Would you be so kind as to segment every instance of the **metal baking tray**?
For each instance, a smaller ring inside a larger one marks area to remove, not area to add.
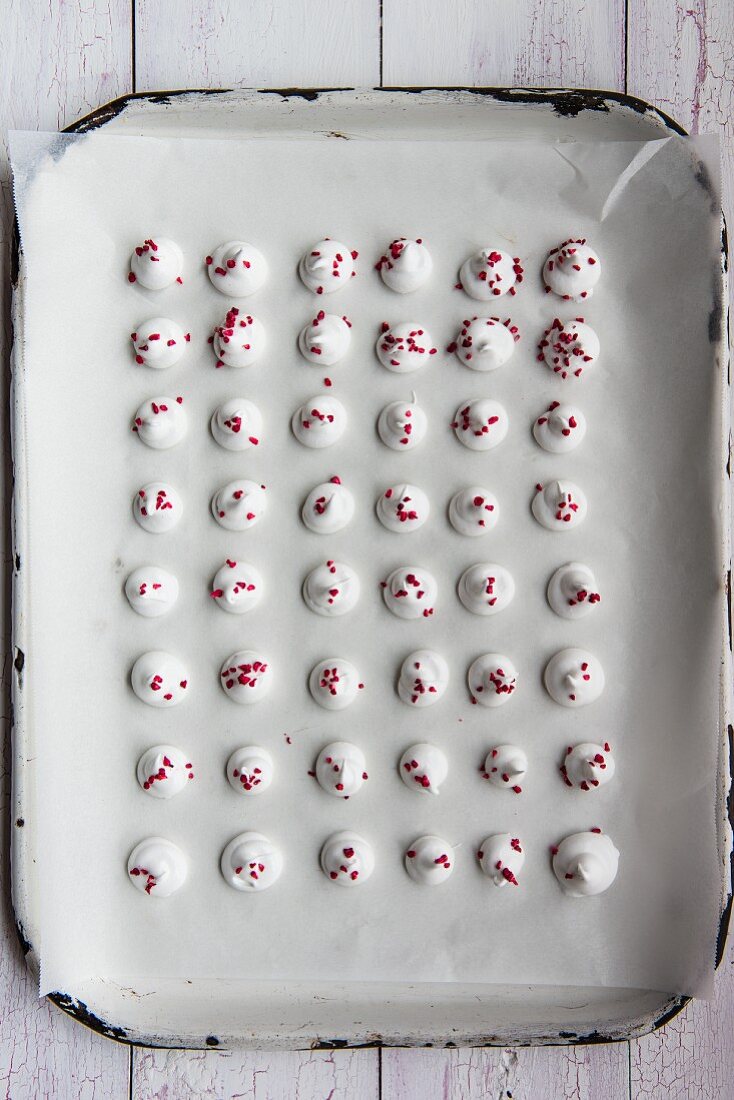
[[[122,1041],[184,1047],[243,1045],[273,1048],[330,1047],[373,1045],[488,1045],[564,1043],[629,1039],[660,1026],[681,1010],[687,999],[645,990],[576,987],[421,985],[378,983],[323,983],[315,997],[312,987],[297,983],[254,982],[246,984],[217,980],[139,982],[134,990],[98,977],[51,996],[60,1007],[98,1032]],[[671,119],[640,100],[607,92],[522,89],[380,89],[369,91],[313,91],[309,90],[157,93],[125,97],[95,111],[68,129],[79,134],[99,127],[121,135],[227,137],[319,134],[337,139],[377,132],[391,136],[428,134],[439,139],[457,127],[501,140],[521,136],[544,141],[642,141],[685,132]],[[40,884],[35,873],[33,759],[36,752],[24,684],[26,642],[23,504],[16,491],[13,516],[13,773],[12,888],[18,931],[30,968],[38,970]],[[16,301],[13,361],[13,455],[17,486],[23,483],[22,311]],[[722,687],[720,805],[726,807],[732,730],[728,723],[728,691]],[[731,895],[722,909],[716,965],[721,960],[731,905]],[[730,569],[729,540],[721,550],[728,608]],[[726,819],[720,825],[726,841],[721,875],[728,883],[729,833]],[[722,296],[710,321],[717,331],[727,324]],[[726,271],[726,238],[722,239],[722,272]],[[732,476],[728,462],[721,478]],[[725,644],[731,654],[731,628]]]

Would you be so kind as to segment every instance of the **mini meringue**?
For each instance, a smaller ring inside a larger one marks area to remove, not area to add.
[[[252,365],[263,353],[266,343],[266,332],[261,322],[250,314],[242,313],[235,307],[230,307],[222,324],[217,326],[209,339],[216,359],[216,367],[244,368]]]
[[[487,836],[476,853],[481,869],[497,887],[504,887],[508,884],[519,885],[518,876],[524,864],[525,858],[519,838],[513,837],[509,832]]]
[[[383,322],[376,346],[376,354],[381,364],[387,369],[395,373],[408,373],[422,368],[437,351],[430,334],[426,327],[416,322],[404,322],[390,326],[387,322]]]
[[[459,275],[459,286],[472,298],[476,300],[487,301],[505,294],[515,295],[517,286],[523,281],[523,269],[518,257],[513,257],[501,250],[487,247],[477,251],[462,264]]]
[[[603,669],[598,660],[586,651],[576,648],[567,648],[556,653],[547,663],[544,674],[544,682],[548,693],[554,701],[566,707],[573,708],[590,704],[599,698],[605,687],[605,677]]]
[[[578,378],[595,365],[600,353],[600,341],[595,331],[580,318],[562,323],[557,317],[545,332],[538,346],[538,361],[543,362],[556,374],[564,380],[571,376]]]
[[[145,445],[153,449],[169,449],[181,441],[186,434],[187,426],[186,414],[183,408],[183,398],[163,396],[149,400],[140,405],[135,414],[132,425],[132,430]]]
[[[586,242],[586,238],[576,239],[570,238],[550,251],[544,264],[542,274],[544,286],[547,293],[552,292],[565,300],[580,301],[590,298],[601,275],[601,264],[598,256]]]
[[[292,418],[292,431],[299,442],[310,448],[319,449],[333,445],[344,433],[347,421],[347,414],[345,408],[337,398],[322,394],[312,397],[295,411]]]
[[[517,673],[513,662],[505,655],[497,653],[488,653],[476,658],[468,670],[467,679],[471,701],[486,707],[497,707],[507,702],[516,691],[517,683]]]
[[[341,831],[330,836],[323,844],[320,854],[320,864],[323,872],[329,880],[341,886],[350,887],[359,885],[369,879],[374,870],[375,864],[374,852],[370,843],[357,834],[350,831]]]
[[[424,742],[412,745],[402,754],[398,767],[399,773],[403,781],[408,788],[419,793],[439,794],[439,789],[448,774],[448,763],[445,754],[434,745]]]
[[[385,605],[398,618],[409,620],[421,618],[428,618],[433,615],[438,589],[436,579],[429,571],[417,566],[402,566],[392,571],[381,584]]]
[[[215,492],[211,501],[211,509],[213,517],[220,526],[230,531],[244,531],[255,525],[262,517],[267,509],[266,486],[247,479],[241,479],[227,484]]]
[[[346,285],[355,274],[354,262],[358,257],[358,252],[350,249],[340,242],[326,238],[316,243],[301,258],[298,269],[300,278],[306,287],[318,294],[333,293]]]
[[[156,650],[144,653],[136,659],[131,671],[131,686],[136,696],[149,706],[161,708],[177,705],[185,698],[189,682],[189,676],[185,666],[179,659],[164,651]]]
[[[169,612],[176,603],[179,593],[178,579],[173,575],[159,566],[142,566],[130,573],[125,582],[125,594],[132,609],[145,618],[156,618]]]
[[[144,530],[155,534],[168,532],[179,522],[183,509],[183,502],[177,491],[169,483],[153,482],[140,487],[133,499],[133,514],[136,521]]]
[[[131,335],[136,363],[156,369],[166,369],[176,364],[182,358],[191,334],[184,332],[180,325],[168,318],[156,317],[141,323]]]
[[[556,614],[565,619],[576,619],[585,616],[602,600],[598,591],[594,574],[588,566],[577,562],[569,562],[559,567],[550,578],[547,590],[547,597],[549,605]]]
[[[231,241],[219,245],[205,260],[208,276],[213,286],[224,295],[237,298],[249,296],[260,288],[266,280],[268,273],[267,263],[261,252],[250,244],[239,241]]]
[[[380,413],[377,423],[377,430],[382,442],[392,450],[410,451],[421,443],[427,432],[427,419],[425,413],[418,403],[414,392],[410,402],[396,401],[385,406]]]
[[[166,839],[159,837],[149,837],[137,844],[129,856],[127,866],[128,874],[133,885],[141,892],[151,897],[167,898],[182,887],[187,878],[188,866],[186,857],[179,847]]]
[[[587,511],[587,501],[584,493],[577,485],[569,481],[554,480],[548,482],[545,486],[540,483],[536,485],[536,491],[531,504],[533,515],[539,524],[549,530],[555,531],[568,530],[580,525],[585,518]]]
[[[575,897],[591,896],[601,894],[609,888],[616,878],[620,854],[609,837],[602,834],[599,828],[566,836],[553,850],[553,870],[559,883],[566,894]]]
[[[348,318],[325,313],[322,309],[311,322],[304,326],[298,337],[298,344],[300,352],[307,361],[324,366],[331,366],[343,359],[348,352],[351,341],[351,323]]]
[[[449,506],[449,520],[454,529],[461,535],[475,537],[485,534],[496,526],[499,516],[499,504],[493,493],[481,486],[471,486],[458,491],[451,499]]]
[[[462,402],[457,409],[451,425],[458,440],[469,449],[477,451],[484,451],[494,448],[504,440],[508,432],[509,422],[506,410],[499,402],[486,398],[482,398]]]
[[[533,426],[533,435],[540,447],[551,453],[565,453],[574,450],[582,441],[586,433],[586,418],[578,407],[553,401],[545,412],[535,419]]]
[[[314,533],[330,535],[344,528],[350,523],[355,511],[354,497],[350,490],[343,485],[339,477],[334,476],[327,482],[318,484],[308,495],[302,507],[301,515],[304,525]]]
[[[321,788],[329,794],[346,799],[356,794],[368,778],[364,753],[359,747],[348,742],[340,741],[331,743],[321,750],[315,763],[314,774]]]
[[[592,743],[581,743],[567,748],[564,760],[559,769],[566,785],[588,791],[604,785],[612,780],[615,772],[615,762],[609,743],[604,744]]]
[[[309,690],[314,701],[325,709],[334,711],[344,709],[354,701],[358,693],[364,686],[354,665],[346,659],[337,657],[330,657],[322,660],[313,667],[309,679]]]
[[[385,285],[392,290],[402,294],[412,292],[424,285],[429,278],[433,268],[433,262],[430,253],[421,238],[414,240],[399,238],[392,241],[385,253],[375,265]]]
[[[512,601],[515,591],[514,579],[508,570],[495,563],[478,563],[469,567],[462,575],[458,583],[457,590],[460,601],[468,611],[478,615],[493,615],[505,609]]]
[[[408,875],[418,884],[435,886],[445,882],[450,876],[453,870],[453,847],[446,841],[436,835],[425,835],[415,839],[405,852],[404,863]]]
[[[231,654],[222,665],[220,672],[220,684],[226,695],[236,703],[246,705],[254,704],[262,699],[270,689],[273,674],[270,663],[257,651],[243,650]]]
[[[162,290],[174,282],[182,283],[183,255],[179,246],[168,238],[156,236],[148,239],[134,249],[130,259],[130,269],[127,280],[150,290]]]
[[[210,596],[221,610],[233,614],[243,614],[249,611],[260,602],[263,592],[263,580],[258,570],[248,563],[227,559],[213,577]]]
[[[283,859],[280,850],[263,834],[251,830],[234,837],[223,850],[220,861],[221,873],[228,885],[240,891],[259,892],[272,886],[280,877],[283,867]]]
[[[226,769],[227,779],[234,791],[246,796],[259,795],[271,786],[274,774],[273,759],[268,751],[258,745],[242,746],[233,751],[227,762]]]
[[[182,791],[194,777],[193,767],[188,756],[176,747],[164,744],[154,746],[142,753],[137,765],[136,774],[139,785],[145,792],[156,798],[168,800]]]
[[[435,704],[445,693],[449,680],[449,670],[445,659],[435,651],[425,649],[412,652],[406,657],[401,666],[397,687],[399,697],[406,704],[421,708]]]
[[[503,322],[497,317],[476,317],[465,319],[458,335],[447,347],[448,353],[455,353],[460,362],[474,371],[493,371],[504,365],[512,356],[515,344],[520,338],[518,329],[509,318]]]
[[[258,445],[261,441],[263,424],[260,410],[250,401],[239,396],[228,400],[217,407],[211,417],[210,426],[212,435],[217,444],[228,451],[242,451]]]
[[[304,601],[311,611],[326,617],[338,616],[346,613],[353,609],[359,598],[361,586],[358,575],[352,567],[345,563],[330,560],[313,569],[304,580],[302,591]]]
[[[397,533],[408,533],[421,527],[428,518],[430,511],[430,503],[426,494],[416,486],[405,483],[388,487],[378,499],[376,509],[378,519],[387,530]]]
[[[495,786],[509,789],[516,794],[523,793],[521,784],[527,772],[528,764],[527,756],[523,749],[513,744],[501,744],[491,748],[487,754],[484,765],[483,777],[487,779]]]

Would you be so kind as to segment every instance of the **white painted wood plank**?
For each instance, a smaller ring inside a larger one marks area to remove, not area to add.
[[[12,209],[5,135],[7,128],[57,129],[107,100],[129,90],[131,74],[130,8],[128,0],[100,0],[96,3],[31,3],[26,0],[0,0],[0,25],[3,29],[3,60],[0,69],[0,190],[0,358],[7,363],[9,327],[9,252],[12,230]],[[128,1095],[130,1051],[89,1031],[37,996],[37,986],[27,972],[13,928],[6,859],[1,860],[0,887],[2,891],[0,953],[0,1090],[13,1100],[38,1100],[39,1096],[61,1100],[121,1100]],[[2,711],[3,756],[0,765],[0,847],[8,851],[9,777],[8,714]],[[6,707],[10,665],[7,629],[7,549],[3,541],[2,563],[4,575],[0,590],[0,622],[2,626],[2,700]],[[8,484],[5,478],[0,486],[0,514],[7,515]],[[3,403],[1,434],[7,439],[7,399]]]
[[[311,87],[370,86],[379,83],[379,0],[181,0],[136,0],[136,82],[138,90],[223,87]]]
[[[291,1100],[300,1096],[304,1100],[379,1100],[379,1053],[375,1050],[288,1053],[196,1051],[140,1051],[135,1052],[131,1100],[247,1100]]]
[[[387,85],[512,85],[573,86],[622,89],[624,80],[624,0],[451,0],[383,0],[383,82]]]

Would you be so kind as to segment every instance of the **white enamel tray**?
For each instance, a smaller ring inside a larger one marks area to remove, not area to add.
[[[380,982],[321,983],[316,990],[306,982],[240,982],[217,980],[136,982],[134,988],[100,977],[53,995],[53,1000],[75,1017],[104,1034],[125,1041],[182,1047],[248,1045],[264,1048],[385,1044],[403,1045],[438,1044],[465,1045],[574,1042],[625,1039],[660,1026],[680,1009],[687,999],[649,990],[443,983],[419,984]],[[102,108],[70,128],[77,133],[99,128],[120,135],[225,137],[320,135],[338,139],[373,136],[446,138],[460,128],[464,137],[558,141],[643,141],[683,131],[670,119],[638,100],[604,92],[521,90],[384,90],[369,91],[197,92],[132,96]],[[16,475],[13,530],[14,586],[13,896],[19,932],[31,967],[38,967],[40,888],[34,869],[34,781],[32,761],[38,750],[24,692],[24,662],[27,645],[24,498],[22,303],[18,294],[15,312],[13,453]],[[719,790],[711,792],[721,818],[723,896],[727,895],[729,850],[725,795],[728,788],[728,691],[724,684],[721,693]],[[720,332],[724,324],[722,285],[718,286],[712,313],[713,332]],[[729,535],[719,549],[722,574],[729,578]],[[718,957],[722,952],[729,914],[728,904],[723,908]],[[731,473],[722,460],[721,485]]]

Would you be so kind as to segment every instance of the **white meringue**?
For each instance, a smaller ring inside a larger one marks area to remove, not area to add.
[[[274,774],[274,767],[273,760],[269,752],[260,746],[252,745],[240,747],[232,752],[227,762],[226,769],[227,778],[232,788],[239,793],[246,796],[254,796],[262,793],[271,786]]]
[[[190,338],[190,333],[185,333],[179,324],[167,318],[157,317],[141,323],[131,335],[136,363],[156,369],[167,369],[179,361],[183,355]]]
[[[343,709],[350,705],[364,687],[356,667],[346,659],[338,657],[330,657],[322,660],[313,667],[309,679],[309,690],[314,701],[325,709],[334,711]]]
[[[578,407],[553,401],[545,412],[535,419],[533,426],[533,435],[540,447],[551,453],[565,453],[574,450],[582,441],[586,433],[586,418]]]
[[[149,837],[137,844],[129,856],[127,866],[128,874],[133,885],[141,892],[151,897],[167,898],[182,887],[187,878],[188,866],[186,857],[179,847],[166,839],[159,837]]]
[[[321,750],[315,763],[314,774],[321,788],[329,794],[346,799],[356,794],[368,778],[364,753],[359,747],[348,742],[340,741],[331,743]]]
[[[155,650],[144,653],[137,658],[131,670],[131,685],[134,692],[139,699],[148,705],[161,708],[177,705],[185,698],[189,682],[189,676],[185,666],[179,659],[164,651]]]
[[[300,278],[306,287],[318,294],[332,293],[344,287],[355,274],[354,262],[358,257],[358,252],[350,249],[343,243],[326,238],[316,243],[301,258],[298,269]]]
[[[194,777],[193,767],[188,756],[176,747],[164,744],[154,746],[144,752],[139,759],[136,771],[137,780],[141,788],[153,797],[166,800],[181,792]]]
[[[559,704],[571,708],[587,705],[598,699],[604,690],[605,678],[603,669],[598,660],[586,651],[576,648],[567,648],[556,653],[547,663],[544,674],[544,682],[549,695]]]
[[[609,837],[602,834],[600,830],[591,830],[570,835],[563,839],[557,847],[553,849],[553,869],[557,879],[566,894],[575,897],[591,896],[601,894],[611,886],[617,876],[619,853]]]
[[[567,748],[563,764],[560,765],[560,771],[567,786],[576,787],[584,791],[588,791],[604,785],[611,781],[615,772],[615,762],[609,743],[604,744],[592,743],[581,743]]]
[[[299,350],[307,361],[324,366],[331,366],[343,359],[347,354],[351,341],[351,323],[348,318],[326,313],[321,309],[312,321],[305,325],[299,334],[298,341]]]
[[[341,886],[351,887],[359,885],[369,879],[374,870],[375,864],[374,852],[370,843],[357,834],[350,831],[342,831],[332,835],[324,842],[320,854],[320,865],[327,878]]]
[[[399,697],[406,704],[421,708],[435,704],[445,693],[449,680],[449,670],[445,659],[435,651],[425,649],[412,652],[406,657],[401,666],[397,687]]]
[[[491,880],[496,887],[504,887],[508,884],[519,885],[518,876],[524,864],[525,856],[519,838],[513,837],[509,832],[487,836],[476,853],[481,869]]]
[[[493,493],[480,486],[471,486],[458,491],[452,498],[449,505],[449,519],[454,529],[461,535],[475,537],[485,534],[496,526],[499,516],[499,504]]]
[[[482,398],[462,402],[457,409],[451,425],[458,440],[469,449],[477,451],[484,451],[494,448],[504,440],[508,432],[509,422],[506,410],[499,402],[486,398]]]
[[[158,236],[147,239],[133,250],[130,260],[130,269],[127,280],[150,290],[161,290],[175,282],[182,283],[183,255],[179,246],[168,238]]]
[[[223,690],[228,697],[238,704],[247,705],[255,704],[265,696],[271,688],[272,674],[271,664],[258,651],[242,650],[231,654],[222,665],[220,672],[220,683]]]
[[[247,831],[232,839],[223,850],[220,862],[221,873],[227,884],[237,890],[245,892],[259,892],[272,886],[280,877],[283,867],[283,859],[280,850],[263,834],[252,831]]]
[[[523,793],[521,784],[527,772],[528,764],[527,756],[523,749],[513,744],[501,744],[491,748],[487,754],[484,765],[483,777],[487,779],[495,786],[509,789],[516,794]]]
[[[419,793],[430,793],[438,796],[440,787],[448,775],[448,763],[445,754],[434,745],[424,742],[412,745],[402,754],[398,767],[399,773],[403,781],[408,788]]]
[[[252,365],[263,353],[266,343],[266,332],[261,322],[250,314],[242,313],[235,307],[231,307],[221,325],[217,326],[209,339],[216,359],[216,367],[242,368]]]
[[[258,445],[261,440],[263,423],[260,411],[251,401],[236,396],[219,405],[212,414],[210,425],[212,436],[219,446],[229,451],[242,451]]]
[[[580,239],[568,239],[550,251],[544,264],[542,276],[546,292],[553,292],[561,298],[578,302],[590,298],[601,275],[601,264],[598,256],[586,242],[586,238]]]
[[[156,618],[169,612],[176,603],[179,593],[178,579],[172,574],[157,566],[143,566],[130,573],[125,582],[125,594],[132,609],[145,618]]]
[[[136,522],[146,531],[156,534],[169,531],[179,522],[183,509],[183,502],[177,491],[169,483],[153,482],[140,487],[133,499],[133,512]]]
[[[548,603],[554,612],[561,617],[570,620],[580,618],[586,615],[602,600],[598,591],[594,574],[588,566],[577,562],[569,562],[559,567],[550,578],[547,590]]]
[[[378,519],[387,530],[398,533],[408,533],[421,527],[428,518],[430,511],[430,503],[426,494],[416,486],[405,483],[388,487],[378,499],[376,507]]]
[[[585,495],[578,485],[566,480],[553,480],[544,485],[538,484],[531,504],[533,515],[540,525],[551,531],[569,530],[580,525],[586,517],[587,509],[587,501]]]
[[[477,251],[462,264],[459,275],[460,285],[469,296],[476,300],[487,301],[505,294],[515,295],[517,286],[523,281],[523,270],[519,258],[498,249],[487,247]]]
[[[230,297],[247,297],[259,289],[265,282],[269,272],[265,258],[259,250],[250,244],[239,241],[231,241],[219,245],[205,260],[208,276],[213,286],[221,293]]]
[[[334,445],[344,432],[347,422],[347,414],[345,408],[337,398],[322,394],[312,397],[295,411],[292,418],[292,430],[299,442],[308,447],[318,449]]]
[[[429,278],[433,268],[432,258],[422,239],[410,240],[402,237],[392,241],[385,253],[375,265],[385,285],[395,292],[402,294],[412,292],[424,285]]]
[[[304,581],[302,591],[304,601],[309,609],[320,615],[328,617],[342,615],[353,609],[359,598],[361,586],[358,575],[352,567],[345,563],[330,560],[310,571]]]
[[[187,429],[187,418],[183,406],[182,396],[174,397],[164,396],[154,398],[141,404],[135,414],[132,425],[132,430],[145,445],[153,449],[168,449],[179,443],[185,436]]]
[[[427,420],[425,412],[417,403],[417,396],[413,393],[411,402],[398,401],[392,402],[383,408],[378,418],[377,428],[381,441],[392,450],[410,451],[421,443],[427,432]]]
[[[334,476],[327,482],[318,484],[308,495],[302,507],[301,516],[306,527],[315,533],[329,535],[335,533],[348,525],[353,517],[355,509],[354,497],[350,490],[343,485],[338,477]]]
[[[376,354],[381,364],[387,369],[395,373],[409,373],[421,368],[429,361],[430,357],[437,354],[437,347],[433,346],[433,340],[426,327],[416,322],[403,322],[391,326],[384,321],[376,345]]]
[[[460,601],[468,611],[478,615],[493,615],[505,609],[512,601],[515,591],[514,579],[508,570],[495,563],[478,563],[469,567],[462,575],[458,583],[457,590]]]
[[[474,371],[493,371],[504,365],[512,356],[515,344],[520,338],[518,329],[509,318],[503,322],[497,317],[476,317],[465,319],[458,335],[447,347],[448,353],[455,353],[460,362]]]
[[[226,559],[213,578],[210,595],[220,609],[231,614],[243,614],[249,611],[260,602],[263,592],[263,581],[258,569],[247,563]]]
[[[468,670],[467,679],[471,700],[486,707],[497,707],[507,702],[516,691],[517,683],[517,671],[512,661],[505,655],[497,653],[488,653],[476,658]]]
[[[438,586],[435,578],[429,571],[417,566],[402,566],[392,571],[381,584],[384,602],[389,610],[397,617],[408,620],[432,617],[438,592]]]
[[[211,506],[212,515],[220,526],[230,531],[244,531],[255,525],[267,510],[266,486],[247,479],[241,479],[229,483],[218,490],[212,497]]]
[[[578,378],[595,365],[600,353],[600,341],[595,331],[579,317],[572,321],[562,322],[556,318],[545,332],[538,346],[538,361],[543,362],[564,381],[570,376]]]
[[[453,871],[453,847],[446,841],[436,835],[425,835],[415,839],[405,852],[404,865],[409,876],[416,882],[422,885],[438,885],[446,881]]]

